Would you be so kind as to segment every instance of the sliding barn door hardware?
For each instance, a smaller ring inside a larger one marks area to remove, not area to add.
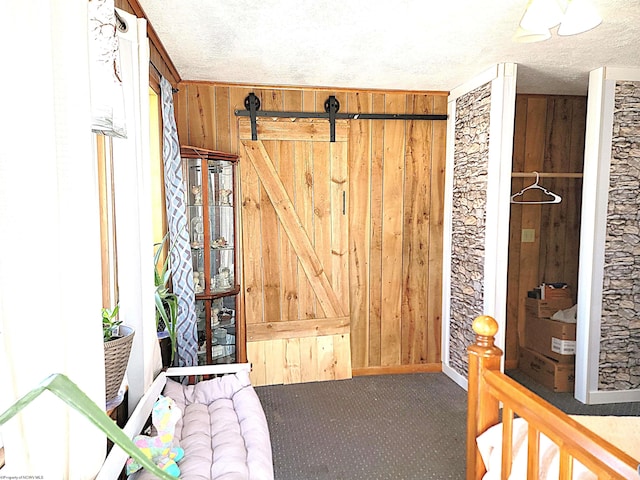
[[[257,117],[288,118],[321,118],[328,119],[330,123],[330,141],[335,142],[335,119],[370,120],[447,120],[448,116],[445,114],[394,114],[388,113],[384,114],[372,113],[339,113],[340,104],[335,96],[329,96],[324,103],[325,113],[319,112],[264,111],[260,111],[260,100],[254,93],[250,93],[244,100],[244,105],[246,110],[235,110],[235,116],[250,117],[251,123],[252,140],[257,140]]]
[[[335,123],[336,115],[339,109],[340,105],[338,101],[335,96],[329,96],[324,105],[325,112],[329,113],[330,131],[330,142],[335,142]]]
[[[244,103],[245,109],[249,112],[251,123],[252,140],[257,140],[257,126],[256,122],[257,112],[260,107],[260,101],[258,97],[254,93],[250,93],[245,99]],[[238,111],[236,109],[236,116],[237,114]]]

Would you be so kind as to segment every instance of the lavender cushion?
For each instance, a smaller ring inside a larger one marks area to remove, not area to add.
[[[183,416],[176,426],[174,442],[185,450],[185,458],[178,463],[181,471],[180,479],[188,480],[274,480],[272,454],[269,433],[265,415],[258,397],[250,382],[248,372],[243,371],[236,374],[232,374],[191,385],[183,385],[168,378],[163,394],[174,399],[178,407],[182,409]],[[154,478],[144,471],[138,478],[144,480]]]

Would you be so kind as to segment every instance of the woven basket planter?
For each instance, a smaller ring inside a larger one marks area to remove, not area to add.
[[[106,403],[108,404],[117,397],[120,389],[128,363],[135,332],[131,327],[120,325],[119,330],[120,337],[110,341],[104,342],[105,377]]]

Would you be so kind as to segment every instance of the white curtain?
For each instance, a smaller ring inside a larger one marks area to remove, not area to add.
[[[0,131],[0,344],[0,411],[5,409],[54,371],[65,373],[99,404],[104,404],[103,342],[100,327],[101,289],[100,244],[96,164],[90,122],[90,102],[87,27],[87,2],[62,2],[55,0],[8,0],[3,3],[3,27],[0,32],[5,69],[0,79],[4,117]],[[55,396],[46,392],[19,415],[1,428],[7,464],[0,472],[3,477],[31,475],[49,479],[91,479],[102,463],[106,447],[104,435]]]
[[[89,0],[89,30],[90,78],[92,130],[105,135],[126,138],[126,130],[122,73],[120,65],[119,44],[119,36],[115,34],[122,22],[117,18],[114,8],[114,0]]]
[[[113,149],[118,277],[120,316],[124,323],[134,328],[136,332],[127,374],[129,385],[129,411],[133,409],[161,368],[161,359],[155,324],[154,281],[151,187],[149,133],[149,46],[146,34],[146,21],[121,10],[116,10],[126,25],[126,31],[119,31],[121,71],[125,95],[125,115],[128,132],[127,138],[113,138]]]

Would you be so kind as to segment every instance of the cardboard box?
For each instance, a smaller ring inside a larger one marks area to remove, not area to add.
[[[529,349],[521,348],[519,352],[519,359],[518,368],[534,380],[544,386],[556,392],[572,392],[574,388],[575,366],[573,363],[560,363],[543,355]]]
[[[525,347],[529,349],[553,359],[561,363],[570,363],[575,361],[576,324],[557,321],[546,318],[540,318],[529,315],[525,316]]]
[[[561,340],[552,336],[552,346],[551,348],[552,352],[562,355],[571,355],[575,356],[576,350],[576,340]]]
[[[544,293],[543,295],[545,300],[550,300],[562,298],[567,298],[572,299],[571,291],[568,287],[562,288],[554,288],[548,285],[544,285]]]
[[[534,317],[549,318],[558,311],[571,308],[574,304],[572,298],[568,297],[562,297],[558,298],[548,299],[543,300],[528,298],[525,299],[525,312],[526,314]]]

